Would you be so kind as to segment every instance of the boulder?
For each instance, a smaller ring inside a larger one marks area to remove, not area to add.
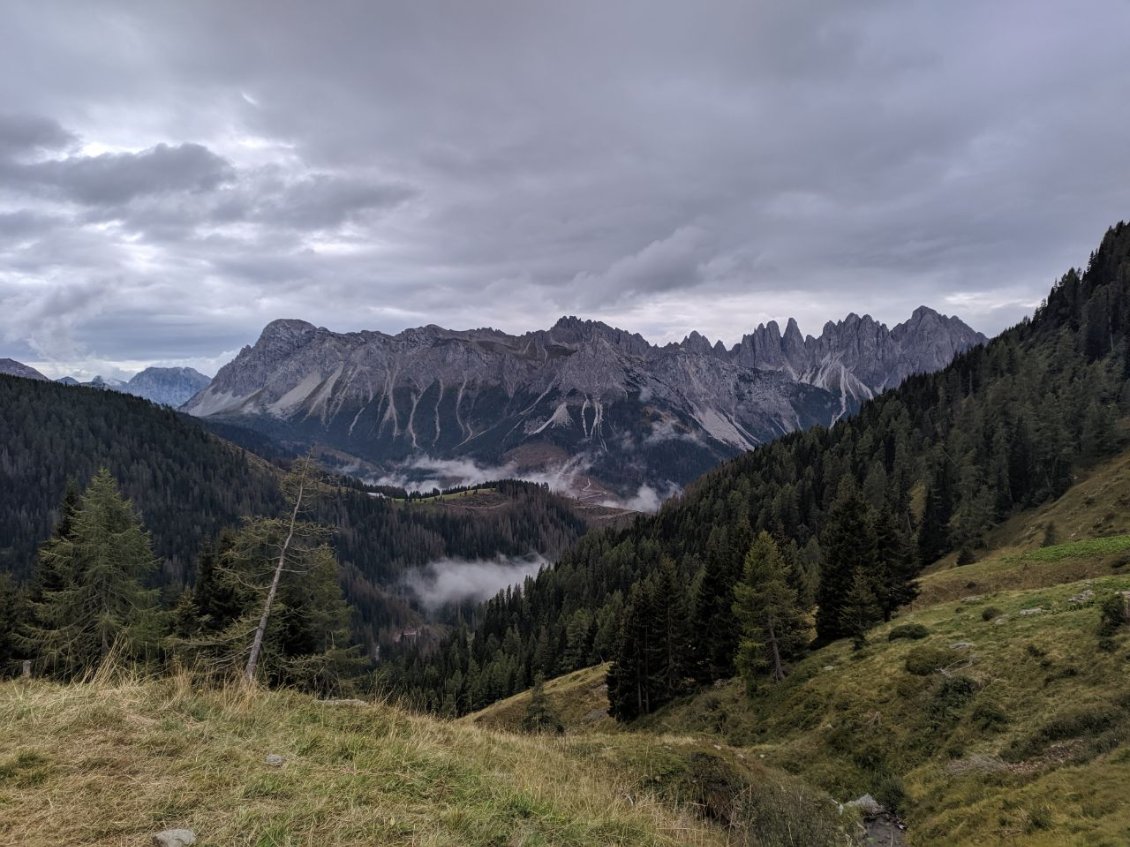
[[[273,753],[267,755],[264,760],[266,765],[273,767],[281,767],[286,761],[285,757]]]

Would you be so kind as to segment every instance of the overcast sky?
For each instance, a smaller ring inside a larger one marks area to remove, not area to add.
[[[491,326],[515,332],[550,326],[562,313],[605,320],[659,342],[680,339],[693,328],[730,344],[761,322],[795,316],[808,334],[854,310],[894,324],[923,302],[992,334],[1029,312],[1063,270],[1084,264],[1107,226],[1130,215],[1130,3],[1033,1],[688,2],[490,2],[267,2],[66,2],[5,0],[0,39],[0,352],[52,374],[121,375],[155,362],[191,364],[211,374],[275,317],[298,317],[337,330]]]

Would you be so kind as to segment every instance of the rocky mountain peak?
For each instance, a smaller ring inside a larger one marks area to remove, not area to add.
[[[47,377],[35,369],[18,361],[8,358],[0,358],[0,374],[2,374],[36,380],[47,381]]]

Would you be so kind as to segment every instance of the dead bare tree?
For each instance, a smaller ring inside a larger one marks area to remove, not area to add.
[[[293,539],[305,492],[309,481],[310,459],[300,460],[297,476],[297,486],[286,537],[281,547],[271,583],[254,637],[244,673],[244,681],[251,684],[254,680],[264,637],[268,624],[272,605],[278,590],[279,583],[286,566],[288,553]]]

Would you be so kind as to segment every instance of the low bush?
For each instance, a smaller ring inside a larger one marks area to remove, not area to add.
[[[1031,734],[1013,741],[1002,751],[1001,756],[1005,761],[1016,762],[1040,756],[1053,743],[1079,738],[1094,738],[1103,734],[1117,723],[1120,716],[1117,710],[1108,706],[1098,706],[1075,709],[1058,715]]]
[[[982,620],[988,622],[1000,616],[1003,612],[998,607],[990,606],[984,609],[981,614]]]
[[[928,636],[930,632],[928,628],[921,624],[916,623],[912,624],[905,624],[894,627],[888,635],[888,641],[893,641],[901,639],[919,640]]]
[[[961,654],[951,648],[937,647],[931,647],[923,645],[912,649],[908,654],[905,661],[905,668],[909,673],[920,676],[927,676],[941,669],[957,663],[961,658]]]

